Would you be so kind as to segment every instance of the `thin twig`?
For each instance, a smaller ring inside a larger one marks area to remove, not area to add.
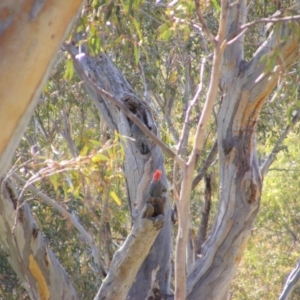
[[[204,67],[206,62],[206,58],[203,58],[200,70],[200,80],[197,91],[192,100],[188,108],[186,113],[182,131],[180,139],[177,148],[177,155],[180,155],[182,152],[183,141],[184,139],[188,134],[188,130],[189,126],[190,116],[192,109],[195,105],[197,101],[202,90],[203,84],[203,79]],[[176,163],[175,162],[173,169],[173,190],[175,198],[176,199],[180,198],[179,197],[178,190],[177,184],[178,185],[177,181],[178,173],[178,167]]]
[[[181,135],[177,149],[177,154],[180,154],[182,150],[183,140],[186,135],[187,135],[189,122],[190,120],[190,116],[192,109],[195,105],[198,99],[203,87],[203,79],[204,67],[206,62],[206,58],[203,58],[202,61],[200,72],[200,80],[197,91],[190,104],[187,110],[183,126],[182,134]]]
[[[194,189],[203,178],[208,169],[212,164],[214,161],[217,154],[218,147],[217,146],[217,140],[216,140],[208,156],[202,166],[199,172],[195,178],[194,179],[192,185],[192,189]]]
[[[229,45],[236,41],[239,37],[245,33],[248,29],[249,28],[255,25],[263,23],[275,23],[292,21],[296,21],[300,19],[300,15],[294,15],[296,16],[292,16],[280,18],[274,18],[276,17],[270,18],[264,18],[259,20],[253,21],[243,25],[235,32],[230,35],[227,39],[228,42],[226,43]]]
[[[239,28],[239,30],[243,30],[257,24],[264,23],[277,23],[282,22],[295,21],[300,20],[300,15],[296,15],[287,17],[279,18],[274,18],[276,17],[270,18],[265,18],[255,21],[250,22],[243,25]]]
[[[189,225],[190,201],[193,177],[193,173],[195,168],[196,162],[202,151],[204,143],[206,129],[212,113],[214,103],[217,96],[219,79],[221,71],[221,64],[223,55],[226,45],[225,37],[227,18],[227,14],[229,6],[228,1],[221,1],[220,25],[219,26],[218,35],[214,44],[214,52],[213,63],[208,92],[203,110],[197,126],[195,139],[193,149],[186,166],[183,170],[184,170],[179,201],[177,201],[178,217],[178,232],[176,241],[175,260],[175,299],[186,299],[186,248],[188,239]]]
[[[195,0],[196,12],[199,20],[201,24],[203,30],[209,39],[212,44],[215,45],[216,43],[215,37],[214,36],[211,32],[207,26],[205,21],[202,15],[201,9],[200,6],[200,0]]]
[[[297,111],[296,115],[293,118],[290,125],[287,126],[284,131],[279,138],[275,145],[273,149],[265,161],[261,168],[261,173],[262,177],[264,177],[268,171],[271,164],[275,161],[276,157],[280,150],[280,146],[286,138],[287,136],[294,127],[296,123],[300,120],[300,111]]]

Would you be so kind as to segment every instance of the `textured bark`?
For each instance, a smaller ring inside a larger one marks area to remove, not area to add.
[[[3,175],[6,169],[9,165],[14,152],[30,118],[41,93],[41,90],[52,66],[59,47],[66,34],[69,30],[75,18],[77,12],[81,6],[82,0],[68,1],[53,0],[43,1],[22,0],[18,1],[5,0],[0,2],[0,47],[1,51],[0,68],[0,128],[6,128],[0,132],[0,176]]]
[[[0,242],[3,249],[6,253],[9,262],[32,299],[41,299],[45,300],[52,299],[63,299],[68,300],[77,299],[76,293],[66,273],[55,257],[51,250],[48,247],[43,236],[38,227],[31,213],[29,205],[25,203],[18,211],[16,208],[18,197],[13,185],[9,180],[0,182],[1,186],[0,203]]]
[[[150,108],[146,104],[137,97],[130,85],[110,59],[103,53],[93,58],[86,55],[80,54],[76,56],[75,64],[75,68],[80,76],[79,68],[83,68],[85,73],[94,84],[108,92],[114,97],[126,105],[126,106],[133,114],[141,116],[144,123],[154,134],[157,134],[157,127],[153,120]],[[146,202],[149,197],[149,184],[151,180],[153,172],[157,169],[163,170],[162,183],[166,186],[168,186],[164,170],[164,164],[163,155],[161,149],[149,141],[150,149],[150,153],[146,155],[141,154],[139,149],[134,141],[125,138],[121,140],[125,152],[124,173],[127,185],[129,206],[131,211],[132,222],[134,223]],[[171,208],[168,193],[166,197],[165,218],[164,225],[154,243],[148,255],[143,263],[129,292],[128,298],[133,299],[145,299],[154,288],[158,288],[161,294],[169,294],[171,242]],[[125,137],[131,137],[132,133],[131,129],[132,123],[125,114],[108,99],[100,96],[94,90],[87,86],[87,90],[99,110],[112,130],[116,130]],[[69,45],[68,49],[75,55],[77,54],[77,50]]]
[[[202,216],[197,237],[197,254],[200,254],[202,246],[206,240],[207,232],[209,217],[211,205],[211,175],[206,175],[205,178],[205,191],[203,207],[201,212]]]
[[[243,61],[243,36],[239,37],[236,42],[227,47],[223,60],[223,71],[222,84],[224,95],[218,120],[218,144],[220,171],[220,181],[221,187],[219,208],[217,218],[211,235],[204,246],[201,259],[197,262],[194,269],[188,276],[188,299],[224,299],[242,256],[256,216],[259,209],[260,199],[262,188],[262,179],[260,173],[256,154],[255,135],[257,119],[262,106],[276,84],[281,72],[285,72],[299,57],[299,23],[294,22],[292,26],[286,23],[281,23],[280,30],[271,33],[269,37],[256,52],[251,60],[247,63]],[[239,27],[245,22],[246,12],[246,1],[239,0],[239,5],[232,5],[229,12],[227,30],[228,35],[238,31]],[[269,60],[262,60],[263,55],[272,55],[271,50],[277,48],[280,56],[276,57],[276,62],[271,71],[266,72],[266,64]],[[284,61],[284,69],[282,65]]]
[[[147,204],[134,224],[130,234],[120,249],[115,254],[108,274],[94,300],[109,299],[120,300],[125,299],[139,269],[142,263],[148,254],[153,243],[164,223],[164,216],[160,215],[155,218],[150,218],[154,211],[154,209],[151,205]]]

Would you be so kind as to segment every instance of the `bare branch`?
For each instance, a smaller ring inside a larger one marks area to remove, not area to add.
[[[208,156],[202,166],[199,172],[195,178],[194,179],[192,185],[192,189],[194,189],[202,179],[207,171],[207,170],[211,165],[214,161],[217,154],[218,147],[217,142],[217,140],[216,140]]]
[[[222,1],[222,5],[218,35],[218,43],[215,49],[214,54],[212,70],[208,91],[204,107],[200,118],[197,127],[196,135],[194,144],[193,151],[189,159],[188,164],[194,165],[197,157],[201,152],[203,147],[206,129],[207,125],[213,109],[213,105],[217,96],[219,79],[221,71],[221,66],[222,56],[225,49],[225,46],[224,42],[226,26],[228,6],[228,1]]]
[[[7,179],[1,182],[0,205],[0,223],[4,225],[0,227],[0,239],[1,245],[8,254],[9,262],[32,299],[78,299],[75,291],[66,273],[47,244],[32,215],[30,208],[26,203],[17,211],[17,203],[18,195],[15,188],[10,179]],[[16,214],[17,216],[17,225],[14,225]],[[15,230],[12,235],[12,228],[15,226]]]
[[[225,36],[228,7],[228,1],[221,1],[221,8],[220,23],[214,51],[213,63],[209,87],[204,107],[197,126],[193,149],[183,173],[184,174],[181,189],[179,201],[177,201],[178,217],[178,233],[176,241],[175,264],[175,299],[186,299],[186,247],[188,239],[189,225],[190,200],[193,178],[193,174],[197,159],[200,155],[204,144],[206,130],[213,108],[214,103],[217,96],[219,80],[221,69],[222,56],[226,45]]]
[[[1,36],[0,45],[1,51],[0,70],[1,68],[0,81],[1,98],[0,105],[0,122],[1,128],[6,128],[0,132],[0,175],[3,176],[10,162],[34,110],[39,98],[45,82],[54,63],[54,58],[61,44],[75,20],[75,17],[81,8],[84,1],[79,0],[71,1],[63,1],[57,0],[49,2],[43,1],[26,1],[21,2],[27,9],[16,9],[15,3],[11,1],[1,1],[1,12],[4,8],[6,12],[4,20],[1,17]],[[35,70],[30,76],[30,81],[23,79],[28,77],[28,70]],[[17,81],[18,83],[18,88],[12,88]],[[20,51],[20,49],[30,49],[30,51]]]
[[[261,173],[262,177],[265,177],[266,173],[268,172],[269,168],[271,165],[275,160],[277,155],[280,151],[280,146],[286,138],[287,136],[294,127],[296,123],[300,120],[300,111],[297,111],[296,115],[293,118],[290,124],[290,125],[287,126],[284,131],[279,138],[275,145],[273,149],[265,161],[261,168]]]
[[[64,126],[64,130],[61,131],[61,133],[63,137],[66,141],[73,158],[76,158],[78,155],[78,151],[75,144],[73,138],[72,140],[72,135],[70,121],[66,112],[65,109],[61,112]]]
[[[197,91],[190,104],[187,110],[183,126],[182,133],[180,138],[179,143],[177,147],[177,154],[181,154],[182,150],[183,142],[185,136],[187,136],[189,126],[190,116],[192,109],[195,105],[198,99],[203,87],[203,79],[204,67],[206,62],[206,58],[203,58],[202,61],[200,71],[200,80]]]
[[[241,26],[240,29],[241,30],[247,29],[248,28],[257,24],[264,23],[277,23],[282,22],[295,21],[300,20],[300,15],[293,15],[295,16],[291,16],[279,18],[271,17],[273,18],[264,18],[256,21],[250,22]]]
[[[201,9],[200,6],[200,0],[195,0],[196,12],[199,20],[201,24],[203,30],[209,39],[211,43],[215,46],[216,45],[216,41],[214,36],[211,32],[207,26],[205,21],[202,15]]]
[[[149,208],[147,203],[139,216],[139,219],[135,222],[130,234],[125,241],[123,245],[115,254],[113,258],[109,272],[98,292],[94,300],[107,299],[121,300],[125,299],[139,269],[144,260],[148,254],[158,234],[164,223],[164,216],[160,215],[151,219],[143,217],[146,215]]]
[[[138,185],[137,189],[136,198],[134,204],[134,205],[139,212],[141,211],[144,203],[143,202],[143,193],[150,181],[150,170],[152,159],[152,157],[150,157],[146,163],[145,163],[143,176],[142,177]]]
[[[184,143],[184,139],[187,139],[188,135],[190,116],[191,112],[197,101],[202,90],[203,84],[203,79],[204,67],[206,62],[206,58],[204,58],[201,65],[200,72],[200,80],[197,91],[192,100],[187,110],[180,139],[177,148],[177,155],[180,155],[182,152],[182,148]],[[177,164],[174,164],[173,171],[173,188],[175,199],[178,199],[178,188],[177,184],[178,174],[178,168]]]
[[[300,20],[300,15],[293,15],[295,16],[281,17],[276,17],[274,16],[270,18],[263,18],[259,20],[253,21],[245,24],[240,27],[237,31],[233,33],[227,38],[228,44],[229,45],[236,41],[236,40],[248,30],[248,28],[252,27],[258,24],[267,23],[265,24],[272,23],[287,22],[292,21],[296,21]],[[297,3],[294,8],[295,10],[297,7]]]
[[[297,264],[294,270],[292,270],[292,271],[288,277],[283,290],[279,298],[279,300],[287,300],[291,294],[296,285],[299,280],[300,276],[300,260],[298,260]]]

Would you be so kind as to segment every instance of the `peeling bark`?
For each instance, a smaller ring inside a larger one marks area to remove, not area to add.
[[[17,205],[18,197],[11,180],[1,181],[0,208],[0,240],[2,247],[6,253],[9,262],[32,299],[66,299],[64,300],[78,299],[75,291],[66,273],[48,246],[31,213],[29,205],[25,203],[17,210]]]
[[[299,57],[299,35],[294,28],[299,28],[299,23],[293,21],[293,27],[286,23],[282,23],[279,31],[271,33],[269,37],[257,51],[249,63],[243,62],[243,42],[242,37],[227,48],[224,55],[222,85],[225,92],[218,120],[218,143],[221,187],[219,208],[217,218],[212,232],[203,249],[203,256],[196,264],[194,269],[188,276],[188,299],[223,299],[227,292],[240,261],[259,209],[262,186],[262,179],[257,161],[255,133],[259,112],[267,97],[276,84],[280,74],[289,68]],[[228,17],[227,35],[238,30],[244,21],[242,16],[246,16],[246,1],[240,0],[238,5],[232,6]],[[263,55],[272,55],[271,51],[277,47],[281,56],[276,58],[276,62],[271,71],[265,72],[267,60],[262,60]],[[283,61],[286,69],[281,69]]]
[[[149,204],[147,204],[134,224],[130,234],[120,249],[115,254],[108,274],[94,300],[109,299],[120,300],[125,299],[139,269],[144,260],[148,254],[152,245],[164,223],[164,216],[160,215],[154,218],[151,217],[154,212],[154,208]],[[139,295],[135,295],[136,298]]]

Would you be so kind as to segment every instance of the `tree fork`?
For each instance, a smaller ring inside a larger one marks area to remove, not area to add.
[[[136,113],[135,108],[144,109],[140,113],[147,115],[147,123],[139,128],[151,128],[152,133],[156,134],[157,129],[152,117],[150,108],[136,96],[131,86],[110,59],[103,53],[95,57],[89,57],[87,53],[78,54],[78,50],[69,44],[67,45],[68,51],[72,53],[75,67],[81,79],[85,82],[88,93],[112,130],[116,130],[122,135],[126,137],[130,137],[132,133],[129,118],[139,125],[140,119],[134,115]],[[170,294],[170,271],[171,249],[171,207],[168,192],[166,195],[165,218],[164,226],[159,233],[148,255],[143,263],[129,292],[130,299],[135,299],[139,300],[145,298],[153,288],[154,283],[162,294]],[[143,206],[149,197],[149,183],[142,193],[138,188],[141,182],[144,187],[144,182],[142,183],[147,162],[151,159],[149,171],[152,174],[154,170],[159,169],[163,172],[162,177],[162,183],[166,186],[168,185],[164,171],[164,160],[161,148],[152,143],[149,154],[142,155],[136,144],[128,139],[121,139],[125,152],[124,172],[128,191],[128,200],[131,212],[131,216],[133,221],[137,219],[140,212],[138,209]],[[178,159],[178,163],[182,165],[182,160],[174,153],[174,157]],[[142,203],[139,203],[138,197],[142,199]]]

